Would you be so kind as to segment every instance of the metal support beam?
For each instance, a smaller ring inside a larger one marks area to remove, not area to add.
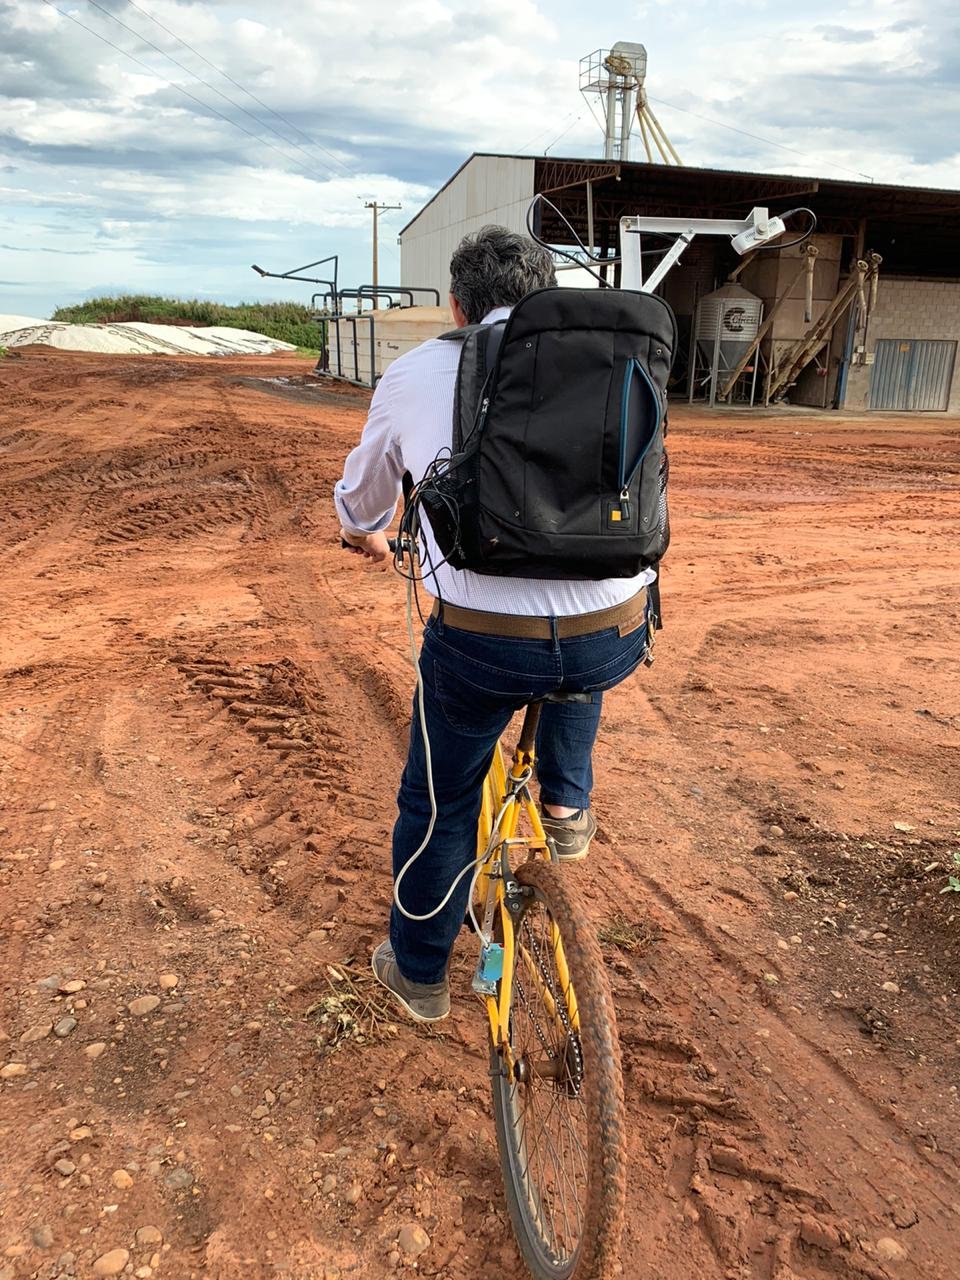
[[[769,216],[766,208],[755,208],[745,220],[701,218],[650,217],[638,215],[623,217],[620,221],[620,255],[622,263],[622,287],[653,292],[697,234],[729,236],[736,252],[743,254],[756,246],[776,239],[786,230],[781,219]],[[641,238],[644,233],[653,233],[664,237],[675,236],[675,241],[647,282],[643,280]]]
[[[327,257],[281,273],[269,271],[254,263],[251,267],[259,276],[263,277],[294,280],[324,285],[332,287],[332,291],[336,294],[337,287],[339,255],[335,254]],[[300,273],[328,262],[333,262],[333,280],[302,275]]]

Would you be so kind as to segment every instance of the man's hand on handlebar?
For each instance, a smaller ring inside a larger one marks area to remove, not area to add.
[[[393,553],[387,535],[381,532],[377,532],[366,535],[357,535],[340,528],[341,540],[344,547],[354,553],[359,553],[377,563],[383,562],[392,557]]]

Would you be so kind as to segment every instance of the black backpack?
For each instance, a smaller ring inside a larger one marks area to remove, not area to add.
[[[554,579],[596,579],[633,576],[661,560],[670,537],[667,509],[666,386],[676,344],[676,323],[668,304],[654,295],[624,290],[550,288],[524,296],[504,323],[470,326],[442,336],[463,343],[454,406],[452,457],[439,459],[414,492],[428,516],[441,552],[453,567],[492,575]]]

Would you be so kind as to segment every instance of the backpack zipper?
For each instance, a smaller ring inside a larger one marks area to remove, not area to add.
[[[619,479],[621,488],[619,498],[620,519],[625,522],[630,520],[631,516],[629,489],[637,473],[659,430],[664,415],[659,392],[643,365],[636,357],[631,357],[626,364],[621,405],[619,464]],[[626,473],[626,438],[632,376],[635,369],[639,372],[651,394],[656,408],[656,419],[652,430],[629,476]]]

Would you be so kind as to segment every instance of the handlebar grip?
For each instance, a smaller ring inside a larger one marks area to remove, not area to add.
[[[389,550],[392,554],[396,553],[399,543],[397,538],[393,537],[388,539]],[[341,538],[341,549],[350,549],[351,545],[345,539]]]

